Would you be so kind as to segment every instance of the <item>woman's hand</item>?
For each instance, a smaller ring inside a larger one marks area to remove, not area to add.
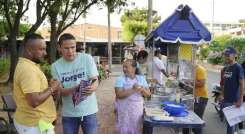
[[[132,89],[137,92],[141,92],[143,89],[144,88],[140,85],[136,83],[134,84]]]

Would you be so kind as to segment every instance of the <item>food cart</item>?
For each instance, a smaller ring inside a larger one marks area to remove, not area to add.
[[[205,123],[193,112],[195,79],[195,69],[196,51],[199,44],[208,44],[211,40],[211,34],[199,20],[188,5],[180,5],[175,11],[172,15],[163,22],[150,34],[146,38],[146,47],[151,49],[153,52],[155,48],[160,48],[162,53],[167,56],[167,72],[170,74],[176,74],[176,78],[171,77],[171,78],[167,80],[165,86],[156,86],[156,84],[150,83],[152,89],[153,93],[151,99],[145,102],[145,106],[146,112],[144,119],[144,133],[152,133],[152,128],[156,126],[160,126],[180,128],[191,128],[202,127]],[[154,121],[147,115],[147,111],[152,113],[152,110],[149,110],[149,107],[155,109],[160,106],[162,102],[167,100],[176,101],[184,103],[187,108],[189,114],[185,117],[181,117],[182,122],[179,122],[180,118],[178,117],[174,117],[171,122],[165,122],[164,120]]]

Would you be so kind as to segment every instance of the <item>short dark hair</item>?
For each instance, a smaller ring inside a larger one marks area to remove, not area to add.
[[[23,40],[23,45],[25,46],[29,40],[42,39],[44,39],[40,34],[33,33],[29,34],[25,35],[25,36]]]
[[[155,49],[154,56],[156,56],[161,53],[161,50],[157,49],[156,51]]]
[[[139,51],[139,52],[137,56],[137,60],[140,60],[138,59],[143,58],[144,59],[148,57],[148,52],[144,50],[143,50]]]
[[[65,33],[59,37],[59,39],[58,44],[61,45],[63,41],[68,40],[75,40],[75,38],[72,34],[68,33]]]

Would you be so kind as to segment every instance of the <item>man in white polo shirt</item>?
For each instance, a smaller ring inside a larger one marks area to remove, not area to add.
[[[163,73],[166,77],[170,77],[169,76],[165,70],[166,70],[166,69],[163,62],[162,63],[161,56],[161,51],[159,50],[155,50],[153,60],[152,65],[149,66],[152,66],[152,74],[153,72],[152,76],[154,80],[155,78],[159,84],[163,84]]]

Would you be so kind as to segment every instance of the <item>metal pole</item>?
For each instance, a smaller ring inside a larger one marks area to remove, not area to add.
[[[84,53],[86,52],[86,25],[85,27],[86,23],[86,15],[84,15],[84,19],[83,32],[84,32],[83,35],[83,39],[84,41],[83,40]]]
[[[152,30],[152,0],[148,0],[148,24],[147,22],[148,28],[148,34],[150,34]]]
[[[211,31],[212,29],[212,37],[214,37],[214,3],[215,5],[214,0],[213,1],[213,5],[212,18]]]
[[[108,6],[108,52],[109,64],[109,68],[111,71],[112,61],[112,53],[111,38],[111,31],[110,16],[110,10]]]

